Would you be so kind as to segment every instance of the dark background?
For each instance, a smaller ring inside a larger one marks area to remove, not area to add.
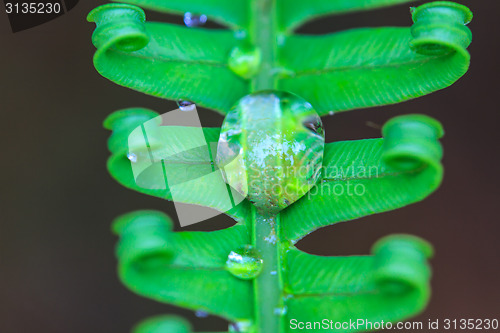
[[[127,190],[113,181],[106,171],[105,162],[108,156],[106,141],[109,133],[102,128],[102,120],[114,110],[134,106],[148,107],[162,113],[176,108],[175,103],[154,98],[118,86],[99,76],[92,66],[93,47],[90,38],[95,25],[85,22],[86,13],[104,1],[84,0],[69,13],[39,27],[12,34],[5,13],[0,13],[1,134],[0,295],[0,332],[94,333],[127,332],[140,320],[156,314],[177,313],[189,319],[198,331],[224,330],[228,324],[216,317],[196,318],[191,311],[175,308],[142,298],[127,290],[116,278],[115,239],[109,227],[113,217],[135,209],[158,209],[172,213],[174,204]],[[377,239],[391,233],[410,233],[423,237],[434,244],[437,253],[433,261],[433,297],[426,311],[415,320],[455,318],[500,318],[500,251],[498,211],[500,179],[498,175],[500,132],[500,117],[498,99],[500,93],[498,55],[500,51],[498,14],[500,2],[496,0],[462,1],[476,13],[470,26],[475,36],[470,49],[473,58],[469,73],[450,88],[425,97],[397,105],[354,111],[324,118],[328,141],[380,137],[377,127],[396,114],[426,113],[440,120],[445,127],[444,150],[445,179],[440,189],[423,202],[398,210],[324,228],[307,237],[298,246],[312,253],[328,255],[366,254]],[[302,32],[327,32],[358,26],[411,25],[407,4],[392,8],[323,19],[303,27]],[[223,215],[184,230],[207,230],[228,226],[232,222]],[[208,126],[220,125],[223,116],[201,109],[202,123]],[[147,13],[149,19],[182,22],[179,17]]]

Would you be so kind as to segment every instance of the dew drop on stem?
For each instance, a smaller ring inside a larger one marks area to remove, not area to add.
[[[287,312],[287,307],[285,306],[281,307],[279,307],[274,309],[274,314],[280,316],[284,316]]]
[[[258,252],[255,248],[250,245],[246,245],[230,252],[227,259],[226,264],[226,269],[232,274],[237,277],[241,279],[252,279],[256,277],[261,273],[263,266],[263,260]]]

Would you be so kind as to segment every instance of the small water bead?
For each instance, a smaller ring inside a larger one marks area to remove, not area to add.
[[[227,259],[226,264],[226,268],[230,273],[239,278],[244,279],[252,279],[256,277],[261,273],[263,266],[263,260],[260,255],[258,251],[250,245],[246,245],[230,252]]]
[[[178,100],[177,103],[178,106],[181,111],[194,111],[196,107],[196,104],[193,102],[186,100]]]
[[[278,272],[274,270],[269,273],[272,275],[276,275],[277,273]]]
[[[274,309],[274,314],[279,316],[283,316],[286,315],[287,311],[287,307],[285,306],[281,307],[279,307]]]
[[[197,310],[196,312],[195,310],[195,316],[199,318],[205,318],[209,316],[209,313],[205,311],[201,310]]]
[[[132,163],[136,163],[137,161],[137,155],[133,153],[127,153],[127,157]]]
[[[336,113],[333,111],[329,111],[328,113],[329,115],[333,115]]]
[[[238,30],[237,29],[234,33],[234,37],[239,40],[243,40],[247,38],[248,35],[246,30],[242,29]]]
[[[243,78],[248,79],[252,78],[258,71],[260,67],[261,61],[261,52],[259,48],[248,45],[243,46],[237,46],[233,48],[231,52],[229,57],[228,62],[229,69],[235,73]]]
[[[283,46],[285,44],[286,40],[286,35],[282,34],[279,34],[276,39],[277,43],[279,46]]]
[[[196,15],[189,12],[184,13],[184,22],[187,27],[194,27],[204,25],[207,21],[207,16],[203,14],[199,15]]]
[[[229,324],[229,332],[238,333],[246,333],[253,332],[252,327],[252,323],[249,321],[237,321],[239,322],[234,322]]]

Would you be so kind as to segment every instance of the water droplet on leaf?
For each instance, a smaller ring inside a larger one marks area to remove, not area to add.
[[[258,251],[250,245],[246,245],[235,250],[231,251],[226,262],[226,268],[230,273],[239,278],[244,279],[252,279],[256,277],[261,273],[263,265],[263,260],[260,255]]]
[[[189,12],[184,13],[184,22],[187,27],[194,27],[204,25],[207,21],[207,16],[203,14],[199,15],[196,15]]]
[[[127,157],[132,163],[136,163],[137,161],[137,155],[133,153],[129,153],[128,152]]]
[[[283,46],[284,45],[286,40],[286,36],[283,34],[279,34],[277,37],[277,43],[279,46]]]
[[[237,29],[234,33],[234,37],[239,40],[243,40],[243,39],[247,38],[247,31],[242,29],[238,30]]]
[[[196,317],[201,318],[205,318],[209,316],[209,313],[205,311],[201,310],[199,310],[195,311],[195,313]]]
[[[293,94],[275,91],[266,91],[244,96],[228,114],[221,129],[216,160],[219,167],[224,170],[224,181],[255,205],[264,214],[275,214],[290,205],[308,192],[320,177],[324,147],[324,134],[322,130],[320,118],[308,102]],[[303,125],[306,120],[314,124],[315,132]],[[270,242],[274,242],[274,238],[268,237]]]
[[[195,103],[192,102],[187,100],[178,100],[177,103],[178,106],[181,111],[194,111],[196,107]]]
[[[230,54],[228,61],[228,65],[231,70],[236,74],[246,79],[253,77],[257,72],[260,66],[261,60],[261,53],[259,48],[248,46],[242,47],[238,46],[233,48]]]
[[[287,307],[285,306],[281,307],[279,307],[274,309],[274,314],[280,316],[284,316],[287,312]]]
[[[250,332],[252,328],[252,325],[250,321],[237,321],[239,322],[234,322],[229,324],[229,332],[238,333],[243,333]]]

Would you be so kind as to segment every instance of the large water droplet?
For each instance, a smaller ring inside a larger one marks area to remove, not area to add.
[[[181,111],[194,111],[196,107],[195,103],[192,102],[187,100],[178,100],[177,103],[178,106]]]
[[[224,178],[225,182],[255,205],[265,215],[274,214],[287,207],[304,195],[312,188],[320,176],[324,146],[323,132],[316,127],[314,132],[302,125],[306,120],[320,125],[321,120],[309,103],[297,96],[288,93],[273,91],[265,91],[245,96],[227,115],[221,130],[217,155],[217,165],[225,171]],[[271,235],[262,235],[271,243],[276,242],[276,238]],[[219,161],[231,163],[225,165]],[[237,135],[231,133],[236,130]]]
[[[197,310],[196,312],[195,310],[195,316],[201,318],[205,318],[209,316],[209,313],[205,311],[201,310]]]
[[[137,155],[133,153],[129,153],[128,152],[127,157],[132,163],[136,163],[137,161]]]
[[[260,255],[258,251],[250,245],[246,245],[235,250],[231,251],[226,262],[226,269],[235,276],[242,279],[252,279],[256,277],[261,273],[263,265],[263,260]]]
[[[189,12],[184,13],[184,22],[187,27],[194,27],[204,25],[207,21],[207,16],[203,14],[199,15],[196,15]]]

